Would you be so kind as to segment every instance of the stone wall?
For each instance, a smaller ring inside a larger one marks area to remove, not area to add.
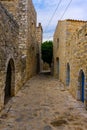
[[[87,70],[87,60],[86,56],[87,58],[87,52],[86,54],[87,50],[87,35],[86,37],[87,31],[87,24],[84,26],[73,35],[69,42],[70,44],[71,55],[70,59],[71,63],[71,76],[70,87],[70,91],[73,95],[75,97],[80,100],[80,96],[78,94],[80,90],[78,89],[81,89],[77,87],[79,87],[80,84],[81,86],[80,82],[81,82],[79,78],[80,76],[80,71],[83,71],[85,76],[85,88],[87,88],[86,86],[87,78],[86,80]]]
[[[73,96],[77,99],[83,101],[87,108],[87,77],[86,79],[87,75],[87,52],[86,54],[87,50],[87,24],[85,21],[71,20],[65,20],[63,21],[59,21],[58,25],[57,26],[56,30],[54,34],[54,75],[60,80],[64,83],[65,87],[65,88],[69,89],[69,90]],[[84,77],[84,82],[83,80]],[[83,87],[84,85],[84,89]],[[82,76],[83,75],[85,76]]]
[[[28,78],[36,74],[36,64],[37,60],[36,47],[37,46],[36,31],[37,15],[33,5],[32,0],[4,0],[6,1],[2,1],[4,5],[10,12],[12,14],[16,17],[16,21],[18,22],[19,28],[19,48],[21,57],[22,69],[22,80],[23,78],[22,83],[24,84]],[[11,5],[14,3],[14,6]]]
[[[71,37],[71,36],[76,30],[77,29],[81,27],[81,26],[85,24],[86,23],[82,21],[70,20],[62,20],[64,21],[59,21],[57,26],[56,29],[55,33],[54,34],[54,48],[53,46],[54,54],[54,75],[57,77],[66,85],[66,71],[67,63],[69,63],[70,59],[69,61],[70,53],[70,46],[68,42]]]
[[[36,12],[33,5],[32,0],[19,0],[18,7],[19,7],[18,10],[17,19],[19,26],[19,46],[21,53],[22,56],[21,57],[22,62],[24,63],[22,69],[23,67],[22,71],[23,75],[22,73],[23,77],[23,83],[25,83],[27,79],[28,79],[34,75],[36,74],[36,60],[37,62],[36,55],[36,45],[37,47],[36,42],[37,44],[36,39],[36,26],[37,20],[36,16],[37,18]]]
[[[27,55],[26,66],[26,70],[27,78],[28,80],[30,76],[31,77],[36,74],[36,67],[37,57],[36,52],[37,54],[36,49],[37,45],[36,34],[36,29],[37,19],[37,15],[35,9],[33,5],[32,0],[28,0],[28,15],[27,13],[28,17],[28,35],[27,50]]]
[[[18,5],[18,0],[0,0],[4,6],[10,13],[12,15],[16,17],[17,11],[18,7],[17,9]]]
[[[21,84],[20,85],[21,81],[21,71],[19,66],[20,64],[20,57],[18,49],[18,37],[19,27],[17,23],[11,16],[3,6],[0,2],[0,110],[3,107],[5,98],[5,88],[7,84],[6,80],[8,68],[8,65],[11,64],[11,72],[12,76],[11,85],[12,89],[11,87],[11,93],[10,97],[11,96],[15,95],[19,88],[20,88]],[[14,71],[14,75],[13,73]]]
[[[70,71],[69,69],[70,73],[69,76],[71,74],[72,66],[72,55],[73,56],[72,52],[73,48],[76,49],[77,48],[76,45],[76,41],[73,41],[72,45],[70,41],[69,43],[69,40],[72,39],[71,42],[73,40],[72,35],[76,35],[74,34],[77,33],[80,28],[85,25],[86,22],[85,21],[71,20],[67,20],[67,24],[66,37],[66,49],[65,47],[66,52],[65,57],[66,57],[65,61],[65,65],[66,71],[65,70],[66,78],[65,76],[66,82],[65,82],[67,86],[67,88],[69,88],[71,81],[72,78],[68,79],[70,77],[66,75],[68,75],[68,65],[69,67]],[[75,59],[73,59],[74,60],[73,64],[74,66]]]
[[[64,83],[65,83],[65,51],[64,47],[65,49],[66,37],[66,22],[64,21],[59,21],[54,35],[53,49],[54,61],[54,75]]]
[[[0,110],[11,96],[14,96],[23,85],[24,84],[25,84],[28,79],[36,74],[37,66],[37,52],[39,55],[39,51],[37,48],[37,43],[39,43],[42,38],[42,32],[40,35],[38,40],[37,38],[36,25],[37,21],[37,17],[36,12],[33,5],[32,0],[2,0],[2,5],[0,2],[0,47],[1,45],[0,50]],[[13,4],[14,2],[14,6],[12,6]],[[41,25],[40,28],[41,30]]]

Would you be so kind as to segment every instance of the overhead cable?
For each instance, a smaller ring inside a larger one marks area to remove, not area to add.
[[[72,1],[73,0],[70,0],[70,1],[66,7],[61,17],[60,16],[60,20],[63,18],[70,5]],[[48,27],[54,16],[56,12],[56,11],[58,8],[62,0],[60,0],[58,5],[56,9],[51,18],[47,27]],[[48,36],[48,39],[52,37],[50,36]]]
[[[49,21],[44,32],[46,32],[46,31],[52,20],[55,15],[56,12],[59,7],[60,3],[61,5],[62,0],[59,0],[58,4],[53,14],[52,15],[52,16]]]
[[[60,16],[60,20],[63,18],[70,5],[72,1],[73,0],[70,0],[69,4],[67,5],[61,17]]]

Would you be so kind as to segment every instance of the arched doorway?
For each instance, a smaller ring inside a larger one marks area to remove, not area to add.
[[[55,59],[57,60],[57,76],[59,80],[59,58]]]
[[[80,72],[79,80],[80,84],[79,88],[80,86],[80,99],[83,103],[84,101],[84,91],[85,79],[85,75],[82,69]]]
[[[67,67],[66,74],[66,85],[69,86],[70,80],[70,67],[69,63],[67,63]]]
[[[14,62],[11,58],[10,60],[7,67],[6,76],[5,88],[4,90],[5,92],[4,101],[5,105],[8,101],[14,94],[15,80],[15,71]]]

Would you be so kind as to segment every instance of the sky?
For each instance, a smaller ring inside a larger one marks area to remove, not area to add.
[[[72,0],[72,1],[70,0],[32,0],[36,11],[37,13],[37,23],[41,22],[43,29],[43,41],[49,40],[53,40],[53,35],[55,31],[56,25],[57,27],[58,20],[70,19],[79,20],[83,20],[87,21],[87,0]],[[65,10],[69,3],[70,3],[69,7],[68,8],[66,12]],[[65,11],[65,13],[63,17],[62,16]],[[58,7],[58,5],[59,1],[60,3]],[[71,1],[71,3],[69,2]],[[54,11],[56,10],[56,12]],[[55,15],[54,13],[55,12]]]

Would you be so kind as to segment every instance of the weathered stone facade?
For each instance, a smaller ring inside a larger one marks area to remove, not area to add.
[[[16,17],[18,8],[18,0],[0,0],[4,6],[9,12],[10,14]]]
[[[36,26],[37,20],[36,22],[37,18],[36,20],[37,15],[36,17],[36,12],[33,5],[32,0],[19,0],[18,7],[19,5],[18,15],[17,13],[18,18],[17,18],[19,25],[19,46],[21,53],[22,57],[21,57],[23,64],[22,70],[23,72],[23,83],[27,81],[26,80],[36,73],[36,42],[37,44],[36,37]]]
[[[70,74],[71,79],[70,82],[70,91],[77,100],[81,100],[86,106],[87,109],[87,60],[86,56],[87,58],[87,52],[86,54],[87,50],[87,24],[85,24],[85,25],[74,34],[73,34],[71,39],[69,40],[68,44],[70,44],[70,50],[71,54],[70,59],[71,63],[70,64],[70,71],[71,69]]]
[[[0,50],[0,109],[2,108],[4,104],[5,98],[9,98],[8,97],[7,91],[10,91],[5,89],[7,89],[8,86],[8,89],[12,89],[11,90],[9,93],[10,96],[16,95],[15,94],[20,87],[21,81],[21,71],[19,65],[20,59],[20,55],[18,49],[19,51],[18,46],[18,39],[19,27],[16,21],[14,20],[3,6],[0,2],[0,47],[1,45]],[[11,84],[9,83],[7,82],[11,82]],[[11,77],[8,76],[12,75],[11,76]],[[8,79],[9,81],[6,80]]]
[[[80,100],[86,104],[87,97],[86,88],[86,83],[87,65],[87,61],[86,57],[87,53],[86,54],[87,48],[86,50],[87,42],[87,25],[85,21],[71,20],[62,20],[64,21],[59,21],[54,35],[54,74],[59,80],[63,82],[67,89],[69,89],[69,90],[76,99]]]
[[[37,29],[36,25],[37,21],[37,17],[36,12],[33,5],[32,0],[13,0],[15,1],[9,0],[1,0],[0,7],[0,50],[0,110],[2,109],[4,105],[8,100],[12,96],[14,96],[27,80],[31,77],[36,74],[37,70],[37,45],[38,41],[37,40],[37,36],[36,29]],[[41,37],[42,35],[42,31],[40,35]],[[14,6],[11,5],[14,4]]]

